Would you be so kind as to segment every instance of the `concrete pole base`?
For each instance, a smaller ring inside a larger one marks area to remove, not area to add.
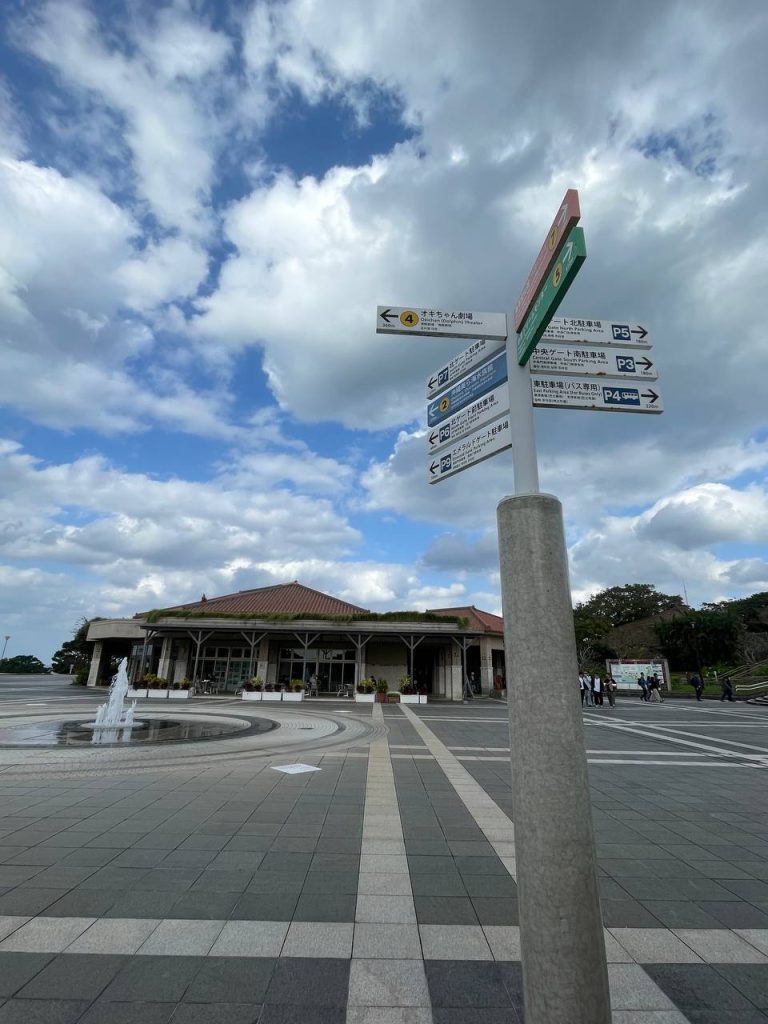
[[[551,495],[533,494],[503,499],[497,510],[505,634],[513,796],[524,994],[526,1024],[610,1024],[611,1014],[602,920],[600,909],[572,610],[561,502]]]

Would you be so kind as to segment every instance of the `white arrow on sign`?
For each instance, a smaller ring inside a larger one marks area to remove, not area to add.
[[[585,345],[620,346],[645,349],[651,347],[651,338],[647,328],[635,322],[618,320],[553,317],[541,338],[541,342],[566,342],[572,345],[581,344]]]
[[[569,345],[540,342],[531,357],[529,364],[532,373],[549,373],[580,376],[597,376],[620,379],[657,380],[658,373],[655,365],[646,352],[636,349],[607,346],[586,348],[578,345]]]
[[[448,363],[430,376],[426,383],[426,396],[429,400],[445,388],[451,385],[498,353],[504,346],[504,342],[481,339],[475,342]]]
[[[446,311],[432,308],[412,307],[377,306],[376,333],[440,337],[481,338],[503,341],[507,336],[506,314],[468,311]]]
[[[661,396],[653,386],[640,382],[629,384],[617,381],[600,381],[593,378],[556,377],[531,374],[531,388],[534,407],[584,409],[589,410],[638,413],[663,413],[663,402]]]
[[[505,382],[443,422],[428,431],[427,438],[428,453],[433,453],[456,441],[485,424],[508,412],[510,405],[508,384]]]
[[[512,437],[509,416],[505,415],[493,423],[483,427],[478,431],[464,438],[437,455],[427,463],[427,476],[431,484],[440,482],[512,446]]]

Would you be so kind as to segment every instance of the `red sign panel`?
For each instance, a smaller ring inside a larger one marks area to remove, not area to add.
[[[579,196],[576,189],[568,189],[560,207],[518,299],[513,314],[515,332],[519,332],[528,314],[543,281],[554,263],[571,228],[577,224],[580,218]]]

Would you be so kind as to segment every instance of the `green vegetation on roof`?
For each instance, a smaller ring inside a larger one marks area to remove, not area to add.
[[[296,613],[231,613],[182,609],[154,609],[139,617],[150,623],[155,623],[163,619],[173,618],[186,619],[220,619],[253,620],[269,622],[288,622],[308,620],[317,621],[326,621],[341,624],[359,622],[415,622],[453,624],[462,629],[468,628],[470,622],[466,617],[438,615],[430,612],[398,611],[379,613],[370,612],[346,615],[335,615],[306,612]]]

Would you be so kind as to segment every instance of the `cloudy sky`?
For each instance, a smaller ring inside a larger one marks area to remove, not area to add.
[[[500,311],[511,309],[565,189],[578,187],[589,256],[560,311],[572,317],[638,319],[651,330],[667,411],[658,417],[541,410],[535,413],[543,487],[564,500],[575,598],[607,585],[644,580],[698,603],[768,589],[768,343],[764,302],[768,251],[767,9],[763,0],[685,3],[625,0],[545,4],[528,0],[241,0],[8,1],[3,5],[0,92],[0,635],[11,635],[8,652],[50,657],[81,616],[109,616],[294,579],[374,609],[468,604],[499,610],[495,506],[514,487],[509,452],[431,488],[426,480],[424,379],[467,343],[375,335],[377,302]]]

